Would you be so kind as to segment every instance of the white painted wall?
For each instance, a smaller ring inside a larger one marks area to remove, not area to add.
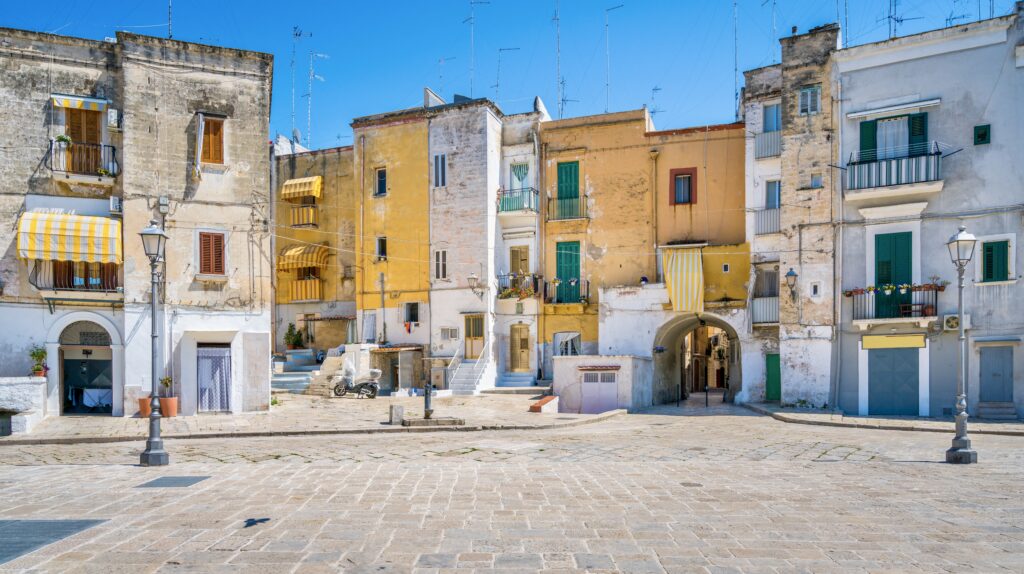
[[[572,413],[581,413],[583,405],[583,373],[578,369],[582,366],[618,366],[617,374],[617,403],[614,407],[634,411],[652,406],[653,363],[650,358],[622,355],[581,355],[556,357],[553,361],[554,367],[554,376],[552,384],[552,393],[559,397],[559,412]]]

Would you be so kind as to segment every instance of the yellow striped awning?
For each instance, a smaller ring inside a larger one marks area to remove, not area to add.
[[[702,254],[700,248],[666,248],[663,253],[663,268],[666,285],[672,305],[674,311],[703,312],[704,308],[704,281],[702,265]]]
[[[28,212],[21,215],[18,226],[18,254],[20,258],[31,260],[45,260],[112,263],[121,264],[123,260],[122,249],[122,229],[120,220],[103,217],[50,213]]]
[[[58,107],[99,111],[104,111],[108,104],[107,100],[96,98],[66,95],[62,94],[51,94],[51,100],[54,106]]]
[[[281,199],[293,199],[310,196],[320,198],[322,190],[322,176],[314,176],[287,180],[282,187],[281,194]]]
[[[283,249],[279,257],[277,265],[278,270],[287,270],[310,267],[327,267],[328,249],[325,245],[294,245]]]

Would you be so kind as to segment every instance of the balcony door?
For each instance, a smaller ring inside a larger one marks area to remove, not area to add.
[[[579,183],[579,162],[562,162],[557,165],[557,218],[562,219],[580,218]]]
[[[580,242],[557,242],[556,247],[556,276],[561,281],[556,288],[557,302],[578,302],[580,297]]]
[[[90,174],[97,174],[98,170],[103,167],[101,155],[102,132],[101,127],[102,112],[75,108],[65,108],[65,133],[71,140],[71,144],[67,146],[67,151],[65,155],[66,171],[73,173]]]
[[[896,286],[912,283],[912,232],[901,232],[900,233],[880,234],[875,236],[875,284],[880,290],[875,295],[875,318],[895,318],[903,316],[901,306],[911,304],[912,291],[901,295],[898,289],[894,289],[888,295],[880,288],[888,284]]]
[[[529,256],[529,246],[511,246],[509,250],[510,272],[520,276],[530,273]]]

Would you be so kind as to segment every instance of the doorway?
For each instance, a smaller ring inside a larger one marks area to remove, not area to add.
[[[231,350],[229,344],[197,344],[197,370],[198,412],[229,412],[232,380],[231,373]]]
[[[111,415],[113,411],[113,368],[111,342],[108,333],[97,324],[87,321],[78,321],[68,326],[60,335],[59,361],[61,390],[62,414],[69,415]]]
[[[510,372],[527,373],[531,372],[530,363],[529,326],[522,324],[515,324],[510,327]]]
[[[872,349],[868,351],[868,414],[873,415],[908,416],[919,416],[919,348],[893,348],[891,349]]]
[[[484,320],[483,315],[465,315],[465,342],[464,355],[466,359],[476,360],[479,357],[483,349]]]
[[[765,355],[766,367],[766,374],[765,397],[766,401],[781,401],[781,380],[780,357],[779,353],[769,353]]]
[[[980,402],[1013,402],[1013,349],[1009,346],[980,347]]]

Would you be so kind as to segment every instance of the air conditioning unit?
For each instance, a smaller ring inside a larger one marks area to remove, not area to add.
[[[943,316],[943,329],[947,331],[958,331],[960,324],[958,314],[948,314]],[[971,329],[970,314],[964,314],[964,329],[967,330]]]
[[[109,212],[112,214],[117,214],[119,215],[123,213],[122,204],[122,199],[119,197],[115,197],[113,196],[109,198]]]

